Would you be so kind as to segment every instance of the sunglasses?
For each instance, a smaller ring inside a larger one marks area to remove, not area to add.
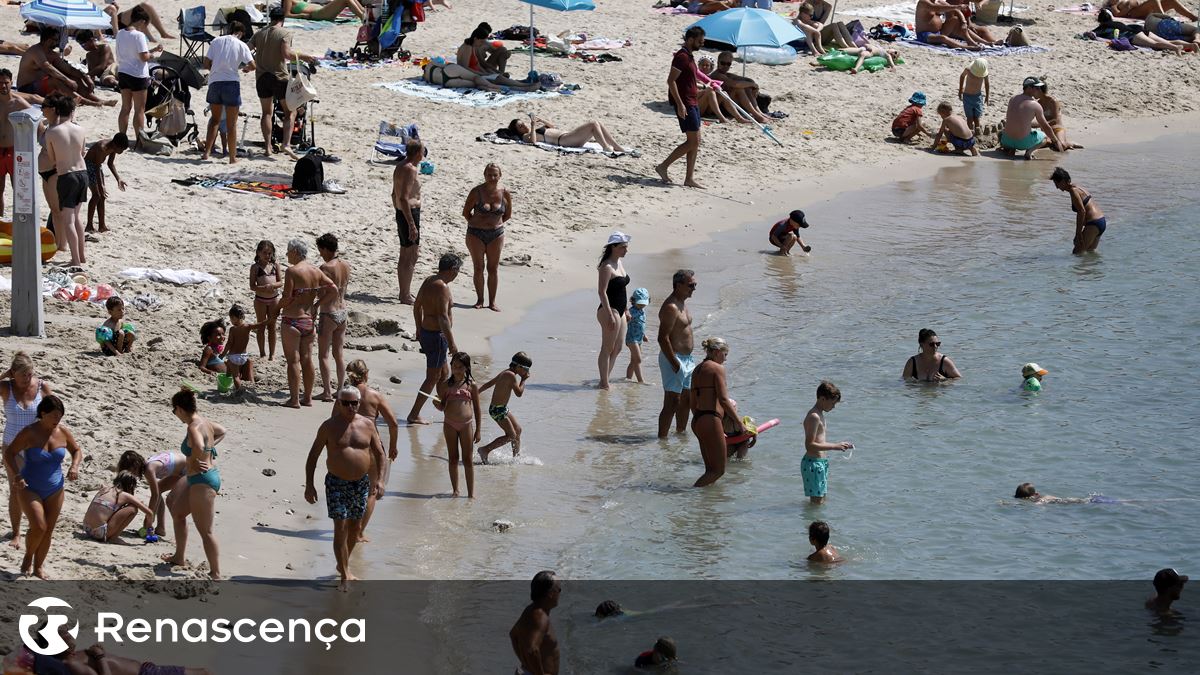
[[[360,405],[360,400],[351,400],[339,399],[339,403],[344,406],[349,407],[354,407]]]

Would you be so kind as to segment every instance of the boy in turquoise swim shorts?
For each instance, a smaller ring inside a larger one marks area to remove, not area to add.
[[[487,463],[489,452],[506,443],[512,443],[512,454],[515,458],[519,454],[522,429],[515,416],[507,409],[511,395],[523,396],[525,384],[530,375],[532,361],[525,352],[517,352],[512,358],[509,367],[479,388],[480,393],[494,386],[495,390],[488,411],[489,415],[505,433],[477,450],[483,463]]]
[[[805,494],[813,504],[822,504],[827,491],[828,461],[825,455],[827,451],[845,451],[853,448],[853,444],[847,441],[834,443],[826,442],[826,429],[825,414],[833,410],[841,398],[840,390],[832,382],[822,381],[817,389],[817,401],[804,418],[805,442],[805,455],[801,462],[801,472]]]

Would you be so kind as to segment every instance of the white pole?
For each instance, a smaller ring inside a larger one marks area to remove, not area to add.
[[[14,335],[44,337],[40,248],[41,248],[38,190],[35,141],[37,127],[42,118],[41,110],[30,108],[10,113],[9,118],[14,131],[14,190],[12,256],[11,330]]]

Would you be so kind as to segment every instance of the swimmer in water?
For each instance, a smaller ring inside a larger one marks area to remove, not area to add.
[[[639,654],[634,663],[634,667],[638,669],[656,669],[661,668],[677,660],[677,649],[674,640],[669,637],[659,637],[652,649]]]
[[[815,521],[809,525],[809,542],[816,550],[806,558],[810,563],[831,564],[843,562],[833,545],[829,545],[830,529],[827,523],[823,521]]]
[[[601,619],[625,615],[624,611],[618,603],[612,600],[605,600],[597,606],[594,616]]]
[[[1049,372],[1035,363],[1027,363],[1022,368],[1023,383],[1022,388],[1025,391],[1039,392],[1042,388],[1042,378]]]
[[[1156,594],[1145,602],[1145,607],[1160,615],[1167,615],[1172,613],[1171,604],[1179,599],[1184,586],[1190,577],[1180,574],[1172,568],[1165,568],[1158,571],[1153,580]]]
[[[1114,504],[1123,501],[1102,495],[1091,495],[1085,498],[1062,498],[1038,493],[1034,485],[1027,482],[1018,486],[1013,497],[1039,504]]]

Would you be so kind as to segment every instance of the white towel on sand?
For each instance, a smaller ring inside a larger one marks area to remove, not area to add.
[[[506,94],[473,89],[455,88],[445,88],[428,83],[418,78],[374,85],[402,94],[439,102],[452,103],[475,108],[494,108],[520,101],[551,98],[561,95],[557,91],[513,92]]]
[[[120,275],[125,278],[138,279],[170,283],[181,285],[208,283],[219,283],[219,278],[207,273],[188,269],[164,269],[131,268],[120,271]]]

